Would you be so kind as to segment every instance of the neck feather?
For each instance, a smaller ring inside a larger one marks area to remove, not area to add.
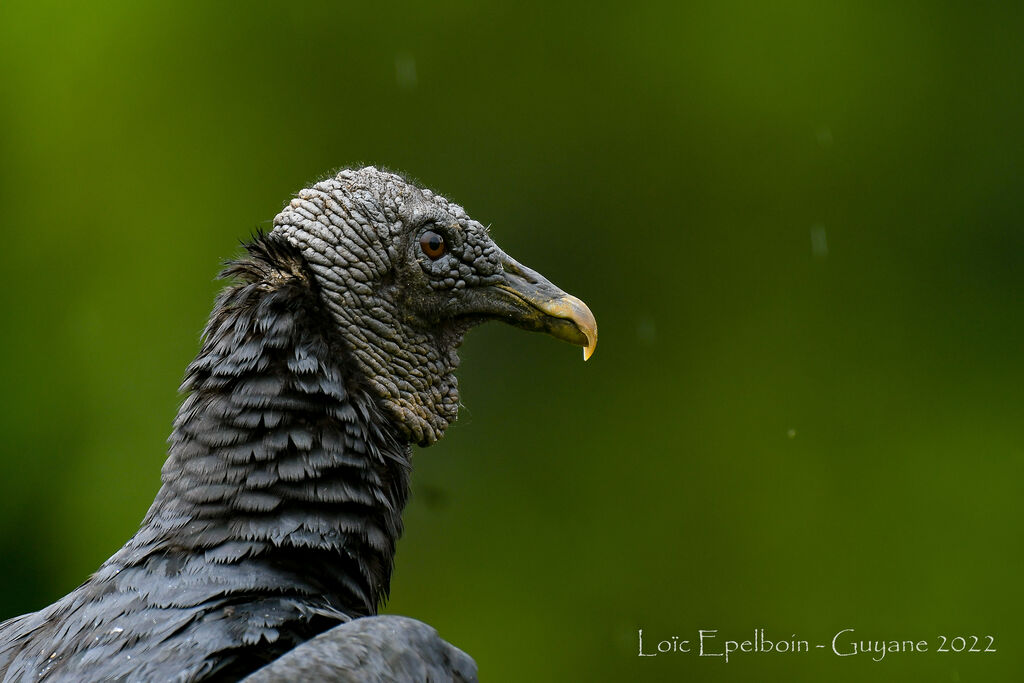
[[[189,392],[175,423],[161,488],[138,533],[79,588],[42,611],[0,625],[0,678],[39,678],[54,681],[105,680],[236,680],[340,621],[373,614],[387,593],[409,485],[410,448],[365,386],[294,249],[257,237],[246,260],[233,264],[225,274],[239,280],[219,297],[198,356],[189,367],[183,389]]]
[[[176,419],[163,475],[164,485],[144,523],[160,546],[170,542],[221,566],[258,564],[275,580],[293,584],[322,608],[355,616],[373,614],[388,591],[396,543],[402,531],[401,513],[409,491],[410,448],[357,377],[340,336],[335,332],[300,258],[287,246],[262,237],[250,247],[250,259],[234,263],[224,274],[240,281],[221,294],[207,328],[200,353],[188,369],[183,387],[189,394]]]

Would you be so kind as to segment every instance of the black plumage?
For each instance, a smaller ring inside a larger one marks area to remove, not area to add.
[[[362,680],[401,680],[405,672],[449,666],[447,680],[471,680],[472,660],[442,641],[429,627],[409,620],[347,622],[374,615],[387,594],[411,474],[411,443],[432,443],[453,417],[455,349],[468,328],[488,318],[498,318],[592,347],[597,335],[592,317],[579,302],[505,256],[460,208],[391,174],[369,168],[342,172],[306,191],[277,217],[272,233],[257,236],[247,247],[248,257],[230,264],[223,275],[235,281],[218,297],[197,357],[189,366],[182,389],[187,395],[175,421],[160,490],[136,535],[79,588],[45,609],[0,624],[0,677],[3,681],[162,680],[237,680],[274,661],[258,680],[285,680],[301,671]],[[417,236],[443,230],[446,248],[444,271]],[[289,659],[275,660],[304,643]]]
[[[358,619],[332,629],[297,647],[270,664],[244,679],[244,683],[290,683],[296,681],[335,681],[339,683],[353,683],[370,680],[383,681],[450,681],[460,683],[476,680],[476,665],[468,655],[441,640],[436,631],[427,625],[408,617],[388,616]]]

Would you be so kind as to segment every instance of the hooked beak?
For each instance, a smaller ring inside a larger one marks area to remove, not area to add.
[[[510,257],[502,254],[505,281],[492,286],[501,292],[506,304],[501,319],[522,329],[544,332],[557,338],[583,347],[584,362],[594,354],[597,342],[597,326],[595,317],[583,301],[561,290],[538,273],[520,264]]]

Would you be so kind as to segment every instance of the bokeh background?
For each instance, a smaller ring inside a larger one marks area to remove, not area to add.
[[[462,351],[462,416],[443,442],[416,454],[415,488],[387,611],[422,618],[475,657],[486,681],[1010,680],[1024,679],[1024,548],[1021,527],[1024,244],[1024,5],[1005,3],[748,2],[516,3],[248,3],[4,0],[0,5],[0,305],[0,619],[40,607],[72,589],[133,533],[155,492],[180,380],[219,285],[212,278],[243,237],[268,223],[291,194],[334,168],[364,162],[399,168],[467,207],[509,252],[589,303],[600,322],[601,346],[586,366],[570,346],[494,324],[472,333]],[[838,658],[824,652],[703,659],[690,655],[638,658],[637,630],[653,641],[717,627],[721,638],[797,637],[823,643],[848,626],[862,638],[928,640],[970,634],[995,636],[996,654],[915,654]]]

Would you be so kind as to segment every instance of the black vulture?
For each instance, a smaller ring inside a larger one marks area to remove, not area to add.
[[[160,489],[138,532],[82,585],[47,608],[0,623],[0,678],[4,681],[145,681],[310,680],[474,680],[476,664],[422,622],[375,614],[387,593],[410,484],[411,444],[428,445],[440,439],[457,414],[456,351],[468,329],[487,320],[499,320],[583,346],[586,359],[597,344],[596,322],[585,304],[506,255],[460,206],[395,174],[369,167],[342,171],[302,191],[275,217],[273,229],[247,243],[247,257],[229,263],[222,275],[232,280],[215,302],[197,357],[188,367],[182,389],[186,396],[174,423]]]

